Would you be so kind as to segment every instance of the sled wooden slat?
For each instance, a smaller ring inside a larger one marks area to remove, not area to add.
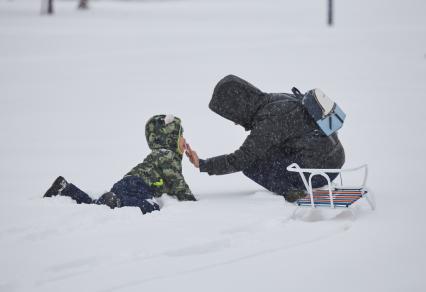
[[[300,173],[299,174],[304,184],[308,194],[307,196],[296,201],[296,205],[303,207],[310,207],[314,208],[319,207],[326,207],[333,208],[342,207],[347,208],[362,198],[365,198],[373,211],[375,207],[374,201],[369,198],[366,183],[368,172],[368,165],[363,165],[359,167],[350,169],[308,169],[300,168],[295,162],[287,167],[288,171]],[[360,171],[360,169],[364,171],[363,183],[355,187],[344,186],[343,183],[339,185],[332,185],[328,173],[337,173],[340,177],[342,182],[342,173],[349,172]],[[312,178],[315,176],[321,176],[325,178],[328,184],[322,189],[312,189]],[[305,174],[309,174],[309,179],[306,179]]]
[[[367,192],[362,190],[356,191],[350,190],[348,191],[340,189],[340,190],[331,192],[334,205],[337,207],[348,207],[354,203],[361,198]],[[312,197],[314,201],[314,206],[326,206],[331,207],[330,194],[328,190],[318,190],[314,191]],[[309,195],[304,198],[297,200],[296,203],[299,206],[312,206],[311,198]]]

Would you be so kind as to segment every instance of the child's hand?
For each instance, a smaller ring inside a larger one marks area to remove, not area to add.
[[[189,144],[186,144],[186,155],[189,159],[192,164],[197,168],[199,168],[199,159],[197,154],[196,151],[192,150],[192,149]]]

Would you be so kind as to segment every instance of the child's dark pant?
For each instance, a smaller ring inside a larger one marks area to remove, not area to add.
[[[130,206],[139,207],[144,214],[149,213],[155,210],[160,210],[159,206],[153,199],[153,193],[150,187],[149,188],[141,178],[134,176],[127,176],[115,183],[111,190],[111,192],[117,196],[119,203],[118,207]],[[98,200],[93,200],[89,195],[81,190],[73,184],[68,184],[64,190],[62,190],[61,195],[70,197],[73,199],[79,204],[83,203],[88,204],[105,204],[105,200],[102,199],[102,195]]]

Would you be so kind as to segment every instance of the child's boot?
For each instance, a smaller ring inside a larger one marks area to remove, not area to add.
[[[47,191],[44,195],[43,197],[51,197],[55,196],[60,195],[63,190],[67,187],[68,183],[62,176],[58,176],[60,177],[57,177],[52,185]]]

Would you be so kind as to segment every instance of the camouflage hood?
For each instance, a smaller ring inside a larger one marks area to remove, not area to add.
[[[150,149],[167,149],[177,153],[181,154],[178,148],[178,140],[180,136],[183,132],[180,119],[171,115],[156,115],[150,118],[146,124],[145,131],[146,138]]]

